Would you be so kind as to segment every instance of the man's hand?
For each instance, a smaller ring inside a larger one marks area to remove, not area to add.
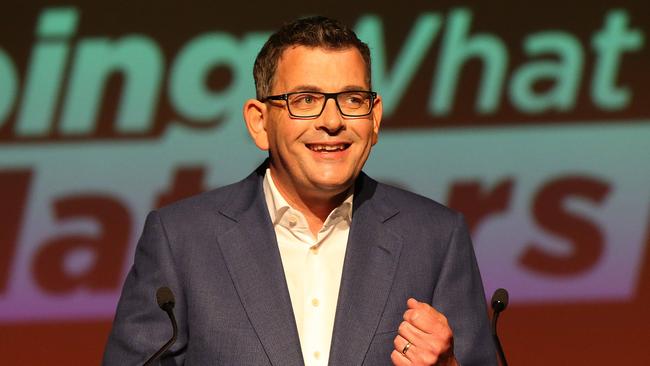
[[[411,297],[407,302],[407,308],[403,317],[404,321],[400,324],[397,335],[394,340],[394,349],[390,358],[395,366],[418,365],[458,366],[453,353],[453,334],[445,316],[426,303],[419,302]]]

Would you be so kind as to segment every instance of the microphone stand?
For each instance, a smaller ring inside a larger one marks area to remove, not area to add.
[[[503,349],[501,343],[497,334],[497,323],[500,312],[498,312],[495,310],[493,311],[492,324],[492,331],[493,337],[496,347],[498,356],[501,362],[501,365],[506,366],[508,366]]]
[[[171,322],[173,330],[172,337],[154,354],[145,362],[143,366],[152,366],[154,361],[156,361],[162,354],[168,350],[177,339],[178,333],[178,329],[177,324],[173,310],[175,302],[173,295],[170,289],[166,287],[163,287],[158,290],[157,294],[157,298],[160,308],[166,312]]]
[[[501,343],[497,334],[497,324],[500,313],[505,310],[508,304],[509,299],[508,292],[502,288],[498,288],[494,293],[492,297],[491,304],[493,309],[492,324],[492,333],[498,356],[502,366],[508,366],[504,352]]]

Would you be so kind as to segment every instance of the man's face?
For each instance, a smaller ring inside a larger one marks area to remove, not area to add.
[[[376,143],[381,116],[381,100],[376,98],[373,113],[363,117],[345,117],[340,114],[334,99],[328,99],[321,115],[317,118],[303,119],[289,116],[285,101],[271,101],[267,103],[265,124],[271,158],[271,167],[274,180],[277,180],[285,194],[296,194],[302,197],[327,196],[344,192],[352,185],[368,157],[372,146]],[[364,62],[358,50],[354,48],[334,50],[296,46],[284,51],[279,61],[274,79],[272,95],[301,91],[339,92],[348,90],[369,90],[366,80],[366,71]]]

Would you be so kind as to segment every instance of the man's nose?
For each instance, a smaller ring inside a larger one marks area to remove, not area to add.
[[[336,104],[336,99],[331,98],[326,100],[324,108],[320,118],[317,119],[317,123],[316,128],[326,130],[330,134],[334,134],[344,128],[344,121],[340,113]]]

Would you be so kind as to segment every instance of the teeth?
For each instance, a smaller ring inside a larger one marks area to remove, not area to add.
[[[343,150],[348,146],[344,144],[341,145],[308,145],[311,150],[319,152],[321,151],[325,151],[329,152],[334,151],[339,151]]]

